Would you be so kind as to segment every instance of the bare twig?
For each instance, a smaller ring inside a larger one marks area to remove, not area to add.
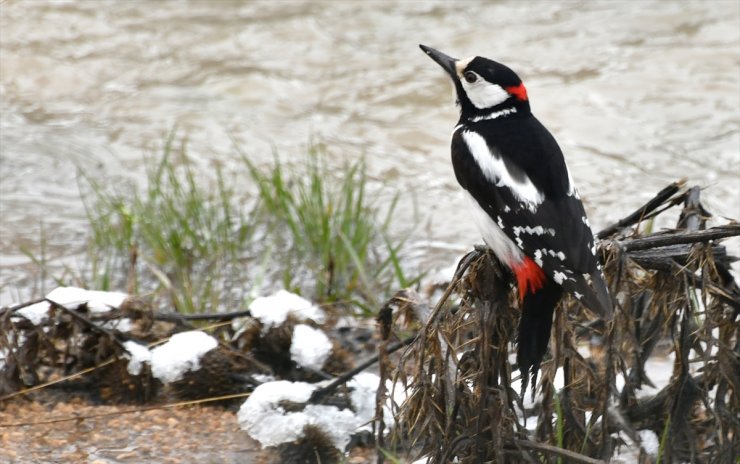
[[[684,244],[704,242],[740,235],[740,224],[736,223],[713,227],[705,230],[690,232],[658,233],[634,239],[628,239],[620,241],[621,245],[626,252],[641,250],[679,244]]]
[[[334,391],[341,385],[347,382],[355,376],[377,362],[379,358],[379,355],[374,355],[358,365],[354,368],[346,372],[335,379],[330,383],[323,387],[315,390],[310,397],[309,402],[314,403],[319,401]],[[411,343],[419,336],[415,334],[403,340],[397,342],[389,346],[386,353],[390,354]]]
[[[686,179],[682,179],[669,185],[663,189],[644,205],[629,215],[613,224],[601,230],[597,235],[600,240],[608,237],[622,229],[630,226],[645,219],[647,215],[665,203],[686,184]]]
[[[572,462],[587,464],[606,464],[606,461],[591,458],[575,452],[549,445],[521,439],[515,439],[514,444],[519,447],[536,451],[556,456],[565,458]]]

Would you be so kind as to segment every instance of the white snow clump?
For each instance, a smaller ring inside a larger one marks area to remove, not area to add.
[[[69,309],[76,309],[83,304],[87,304],[87,308],[92,312],[107,312],[114,308],[118,308],[129,295],[119,292],[92,291],[74,287],[58,287],[46,295],[46,298]],[[46,300],[17,310],[17,314],[27,319],[35,325],[43,323],[49,317],[48,312],[51,305]]]
[[[92,291],[74,287],[58,287],[49,293],[46,298],[70,309],[75,309],[82,304],[86,303],[88,308],[92,312],[107,312],[114,308],[118,308],[128,296],[127,294],[120,292]]]
[[[29,320],[33,325],[38,325],[44,322],[48,317],[48,311],[51,305],[47,302],[43,301],[20,309],[15,313],[18,314]]]
[[[291,359],[301,366],[317,370],[321,369],[331,353],[332,348],[332,344],[328,337],[322,330],[311,327],[305,324],[299,324],[294,327],[290,349]]]
[[[334,406],[318,405],[308,405],[301,411],[287,412],[278,404],[282,401],[289,401],[297,403],[305,403],[318,385],[301,382],[276,381],[262,384],[256,388],[241,407],[237,415],[240,426],[264,446],[275,446],[282,443],[294,441],[302,436],[304,427],[308,425],[315,425],[325,431],[338,449],[343,450],[349,442],[351,434],[361,425],[352,411],[348,409],[342,410]]]
[[[132,375],[140,375],[142,367],[144,363],[151,363],[152,355],[151,351],[147,347],[132,341],[126,341],[123,345],[127,352],[123,355],[130,360],[126,370]]]
[[[248,306],[252,316],[260,320],[265,329],[282,324],[287,319],[288,315],[292,315],[300,320],[310,319],[318,323],[323,323],[325,319],[325,312],[308,300],[290,292],[284,290],[280,290],[271,296],[257,298]]]
[[[648,429],[638,431],[641,441],[641,445],[645,452],[649,454],[654,456],[658,454],[659,447],[660,445],[659,440],[655,432]]]
[[[307,403],[313,391],[321,385],[301,382],[279,381],[268,382],[258,386],[242,405],[237,416],[241,428],[246,431],[263,446],[274,446],[301,438],[305,425],[313,425],[322,429],[332,440],[336,448],[343,451],[349,442],[352,435],[358,431],[370,429],[370,422],[375,414],[376,393],[379,383],[379,376],[371,373],[360,373],[347,384],[352,390],[350,400],[356,413],[349,409],[340,409],[334,406],[307,404],[302,411],[287,412],[279,403],[286,401],[297,403]],[[394,397],[395,402],[401,402],[405,394],[396,390]],[[388,424],[390,416],[390,410],[384,407],[384,415]],[[386,385],[391,388],[390,382]]]
[[[199,370],[201,357],[218,346],[217,340],[209,335],[201,331],[188,331],[173,335],[168,342],[151,350],[151,364],[152,374],[164,383],[169,383],[181,380],[184,374],[189,371]]]

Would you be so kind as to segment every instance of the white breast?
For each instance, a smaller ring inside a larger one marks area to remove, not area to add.
[[[466,191],[466,196],[470,202],[476,224],[487,246],[492,249],[495,254],[499,259],[510,267],[514,263],[520,263],[523,259],[523,254],[519,247],[511,240],[507,236],[499,225],[485,212],[474,198]],[[506,227],[499,217],[498,221],[501,226]]]

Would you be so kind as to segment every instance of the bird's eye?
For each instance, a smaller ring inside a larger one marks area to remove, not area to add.
[[[477,76],[474,72],[470,71],[466,72],[465,72],[463,76],[465,80],[469,83],[472,83],[476,81],[477,80]]]

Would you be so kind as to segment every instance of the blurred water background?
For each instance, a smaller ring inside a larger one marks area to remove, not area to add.
[[[449,135],[457,117],[446,75],[416,47],[421,42],[458,57],[481,55],[509,64],[525,80],[534,111],[560,142],[596,230],[634,209],[666,184],[682,177],[708,188],[703,197],[708,209],[718,215],[740,218],[740,1],[612,1],[608,2],[504,1],[489,2],[343,1],[32,1],[4,0],[0,8],[0,305],[30,297],[28,287],[36,268],[20,248],[39,251],[42,247],[52,267],[81,260],[88,228],[76,178],[78,168],[112,185],[142,180],[145,156],[160,152],[164,137],[174,128],[189,140],[189,153],[206,181],[216,165],[227,171],[244,169],[233,148],[234,141],[257,162],[271,160],[274,149],[286,159],[305,152],[310,139],[323,143],[337,160],[366,156],[371,177],[389,197],[402,191],[402,211],[416,211],[419,224],[412,234],[409,260],[425,269],[450,266],[461,252],[480,241],[453,175],[449,159]]]

